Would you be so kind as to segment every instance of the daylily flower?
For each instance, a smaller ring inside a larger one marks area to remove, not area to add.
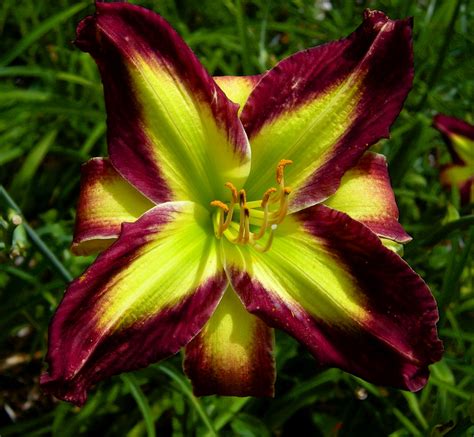
[[[462,120],[441,114],[434,116],[433,123],[434,127],[440,131],[448,147],[453,163],[442,167],[440,176],[442,184],[449,187],[454,186],[458,187],[460,191],[462,204],[468,204],[474,202],[474,126]]]
[[[89,386],[111,375],[143,367],[185,349],[184,367],[197,395],[273,396],[274,390],[273,327],[287,331],[310,350],[320,367],[335,366],[376,383],[417,391],[427,382],[429,364],[440,358],[442,349],[435,327],[438,316],[435,302],[426,284],[398,255],[384,246],[380,238],[401,243],[410,239],[400,225],[384,157],[365,151],[384,136],[399,112],[412,83],[411,20],[392,21],[379,11],[366,11],[363,24],[347,38],[294,54],[262,76],[211,78],[191,50],[164,19],[150,11],[124,3],[96,3],[97,12],[78,25],[76,45],[93,56],[102,74],[108,118],[109,158],[95,158],[84,164],[73,249],[77,255],[104,250],[84,274],[70,284],[50,326],[47,374],[42,377],[42,387],[59,398],[78,404],[84,403]]]

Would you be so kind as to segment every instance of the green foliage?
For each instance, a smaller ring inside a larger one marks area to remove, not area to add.
[[[77,21],[94,10],[92,2],[15,0],[2,0],[0,6],[0,184],[0,304],[0,432],[1,436],[26,435],[77,435],[270,436],[274,435],[369,436],[465,436],[474,433],[474,366],[473,222],[472,207],[460,208],[458,191],[444,192],[439,182],[439,165],[450,161],[440,135],[431,126],[432,116],[439,111],[473,122],[474,70],[473,43],[474,9],[470,0],[426,0],[332,1],[332,10],[322,10],[323,1],[287,0],[203,0],[196,2],[181,0],[135,1],[164,15],[187,41],[211,73],[218,75],[252,74],[271,68],[278,60],[298,50],[345,36],[359,24],[364,7],[381,10],[393,17],[415,16],[414,36],[416,80],[405,107],[392,129],[392,137],[378,146],[388,157],[402,223],[415,240],[405,248],[405,258],[428,282],[441,307],[440,333],[447,349],[442,361],[432,366],[432,376],[426,388],[415,394],[379,388],[336,369],[318,371],[314,361],[298,344],[282,333],[277,333],[278,376],[275,399],[194,397],[183,375],[179,356],[135,373],[111,379],[99,384],[82,410],[40,394],[38,385],[46,344],[48,322],[63,293],[66,280],[81,273],[93,258],[74,257],[69,253],[81,163],[91,156],[106,156],[104,105],[98,73],[92,59],[72,46]]]

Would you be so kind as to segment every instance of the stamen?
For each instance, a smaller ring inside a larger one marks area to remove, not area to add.
[[[225,231],[229,226],[232,220],[235,204],[237,203],[238,195],[237,190],[234,185],[230,182],[226,182],[228,183],[225,183],[225,187],[229,188],[231,192],[232,198],[228,213],[225,221],[223,224],[223,231]]]
[[[263,219],[263,223],[262,223],[258,233],[253,235],[253,240],[257,241],[264,236],[268,226],[268,215],[269,217],[268,209],[268,205],[270,196],[277,191],[276,189],[272,187],[265,192],[262,199],[261,206],[264,209],[263,214],[264,212]]]
[[[272,244],[274,236],[274,232],[277,228],[277,224],[272,224],[270,229],[270,234],[265,245],[266,246],[261,246],[258,244],[252,244],[252,247],[259,252],[263,253],[268,251],[270,248]]]
[[[261,203],[261,207],[264,208],[267,206],[270,196],[277,191],[274,187],[270,188],[264,193]]]
[[[225,204],[222,202],[218,200],[214,200],[209,204],[212,206],[218,207],[221,208],[226,214],[229,210],[229,207]]]
[[[276,173],[276,179],[277,183],[281,185],[283,189],[284,183],[284,168],[288,165],[292,164],[294,162],[291,160],[285,159],[281,159],[283,160],[280,160],[277,166]]]
[[[237,238],[232,242],[236,243],[240,243],[243,242],[246,232],[245,228],[246,216],[247,218],[249,214],[247,208],[241,210],[240,217],[240,221],[238,234]]]
[[[263,194],[261,201],[255,200],[248,203],[245,189],[238,191],[230,181],[224,185],[231,191],[231,200],[229,204],[218,200],[211,201],[212,206],[220,208],[213,218],[216,234],[219,238],[224,234],[229,241],[236,244],[249,244],[259,252],[265,252],[269,250],[273,242],[274,232],[279,224],[284,220],[288,212],[290,188],[285,186],[284,175],[284,170],[287,165],[292,164],[291,160],[283,159],[278,162],[276,170],[276,178],[280,189],[270,188]],[[233,220],[234,209],[240,210],[238,223]],[[256,242],[264,237],[270,228],[270,232],[264,245]],[[254,233],[250,230],[251,225],[259,230]]]
[[[225,229],[224,226],[224,214],[228,212],[229,210],[228,206],[222,202],[218,200],[215,200],[209,203],[213,206],[220,208],[219,218],[219,222],[218,223],[217,228],[215,231],[218,238],[220,238]]]
[[[229,188],[231,192],[232,196],[232,203],[237,203],[238,193],[236,188],[231,182],[227,182],[226,184],[225,182],[225,187]]]
[[[244,189],[241,189],[239,193],[239,203],[241,208],[245,207],[246,205],[246,193]]]
[[[287,214],[288,210],[288,197],[291,192],[291,188],[287,187],[286,186],[283,190],[280,202],[280,206],[275,221],[275,223],[279,224],[283,221]]]

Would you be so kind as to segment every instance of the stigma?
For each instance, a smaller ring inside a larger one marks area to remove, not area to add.
[[[292,164],[291,160],[282,159],[278,164],[276,170],[276,181],[279,189],[272,187],[267,189],[260,200],[248,201],[245,189],[238,190],[230,181],[224,185],[230,190],[230,201],[226,203],[220,200],[211,201],[211,205],[217,208],[214,218],[214,227],[217,238],[224,237],[233,244],[244,245],[249,245],[259,252],[267,252],[271,247],[275,232],[279,224],[283,222],[288,212],[288,199],[292,189],[285,185],[284,170],[287,165]]]

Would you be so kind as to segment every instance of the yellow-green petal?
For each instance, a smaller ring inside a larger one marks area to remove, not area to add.
[[[248,310],[261,318],[269,325],[285,330],[308,348],[321,367],[336,366],[374,383],[416,391],[425,385],[429,374],[428,365],[440,359],[443,348],[436,333],[437,310],[435,301],[425,283],[399,256],[383,246],[379,238],[366,227],[344,214],[320,204],[291,215],[276,229],[272,246],[268,252],[260,253],[251,248],[225,243],[226,269],[232,284]]]
[[[348,214],[352,218],[364,224],[379,236],[399,242],[407,242],[412,239],[404,230],[398,221],[399,212],[391,186],[387,168],[387,164],[384,156],[376,153],[366,152],[355,167],[346,172],[341,180],[341,184],[335,193],[324,202],[325,205]]]
[[[192,381],[195,394],[200,396],[215,394],[229,396],[273,396],[274,392],[275,370],[275,365],[272,353],[273,347],[273,330],[257,317],[251,314],[246,310],[233,290],[229,287],[211,318],[197,336],[186,346],[185,353],[184,368],[187,375]]]
[[[222,198],[225,192],[224,183],[231,180],[236,184],[243,184],[250,170],[250,149],[246,134],[238,117],[238,106],[229,100],[207,72],[188,46],[162,17],[146,9],[126,3],[110,3],[96,2],[96,15],[84,19],[78,26],[76,44],[94,57],[99,67],[104,87],[108,126],[108,142],[110,159],[119,173],[147,197],[157,203],[168,201],[190,200],[205,204],[216,198]]]
[[[140,368],[175,353],[195,336],[208,320],[222,296],[227,285],[208,211],[199,205],[187,201],[157,205],[134,223],[124,224],[119,238],[110,248],[103,252],[91,266],[69,286],[50,326],[48,357],[48,374],[43,375],[41,383],[44,389],[57,397],[80,405],[85,402],[88,388],[93,384],[113,374]]]
[[[245,186],[249,198],[258,199],[274,182],[274,169],[280,160],[285,159],[294,161],[285,171],[285,183],[293,190],[290,199],[290,212],[321,202],[335,192],[344,173],[356,164],[368,147],[389,134],[389,128],[398,114],[411,86],[413,75],[413,67],[411,37],[411,20],[391,20],[379,11],[365,11],[363,24],[347,38],[300,52],[285,59],[263,76],[249,97],[241,114],[241,118],[252,145],[252,169]]]
[[[93,158],[82,166],[79,200],[77,206],[75,230],[71,251],[77,255],[88,255],[103,250],[111,245],[119,235],[122,223],[135,221],[145,212],[155,205],[131,185],[115,170],[107,158]]]
[[[240,105],[239,112],[240,114],[249,96],[263,75],[254,75],[252,76],[218,76],[213,78],[219,86],[230,100]]]

